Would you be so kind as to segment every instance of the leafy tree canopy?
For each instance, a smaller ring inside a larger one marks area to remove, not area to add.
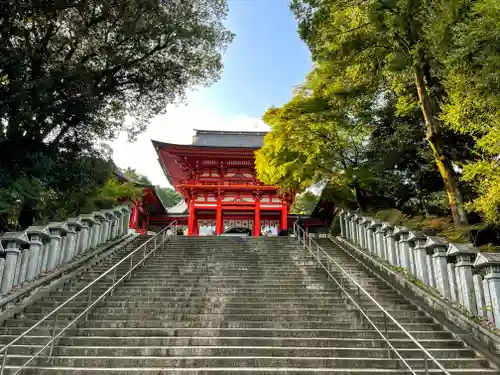
[[[176,192],[174,189],[170,188],[161,187],[157,187],[156,190],[157,193],[165,207],[172,207],[179,203],[182,199],[182,195]]]
[[[68,192],[83,197],[91,190],[103,185],[112,172],[109,149],[104,142],[115,138],[118,132],[125,131],[132,137],[144,130],[152,116],[165,112],[168,106],[182,101],[187,90],[200,85],[209,85],[217,80],[222,70],[221,55],[234,36],[222,25],[227,13],[226,0],[187,1],[153,0],[116,0],[96,1],[90,0],[35,2],[14,0],[0,2],[0,97],[0,180],[1,212],[9,212],[18,208],[20,226],[29,226],[49,197],[68,199]],[[81,204],[83,198],[74,198],[75,204]]]
[[[291,208],[291,213],[308,215],[312,213],[318,202],[319,197],[315,194],[310,191],[305,192],[296,196],[293,204]]]
[[[142,175],[137,173],[138,172],[134,169],[129,167],[123,171],[125,175],[133,181],[144,185],[153,185],[152,183],[147,176]]]
[[[444,102],[447,98],[441,61],[436,52],[435,30],[439,28],[439,14],[445,14],[444,9],[449,10],[450,1],[413,1],[409,0],[395,1],[370,0],[366,1],[350,0],[292,0],[291,7],[299,23],[299,34],[308,45],[316,62],[328,68],[335,79],[322,82],[331,92],[342,96],[357,97],[368,92],[394,92],[397,96],[397,108],[399,114],[406,114],[418,109],[425,125],[426,142],[432,151],[435,163],[441,176],[455,225],[467,225],[467,217],[465,213],[462,194],[452,156],[453,152],[453,144],[447,144],[443,130],[444,126],[441,117]],[[453,1],[454,11],[465,2]]]

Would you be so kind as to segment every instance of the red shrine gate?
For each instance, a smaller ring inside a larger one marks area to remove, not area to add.
[[[287,216],[294,195],[280,195],[277,186],[266,186],[256,178],[255,164],[255,151],[262,147],[264,132],[243,132],[205,131],[197,130],[192,145],[171,144],[153,141],[161,165],[171,185],[182,194],[185,201],[174,207],[167,208],[165,213],[153,213],[148,219],[149,224],[155,226],[164,226],[174,219],[186,226],[189,235],[221,234],[231,227],[250,228],[255,236],[259,236],[263,231],[276,233],[288,229]]]

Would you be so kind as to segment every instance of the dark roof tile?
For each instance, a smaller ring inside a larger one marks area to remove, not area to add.
[[[193,140],[193,145],[203,146],[224,147],[259,148],[263,147],[263,140],[266,132],[250,132],[218,131],[211,131],[197,130]]]

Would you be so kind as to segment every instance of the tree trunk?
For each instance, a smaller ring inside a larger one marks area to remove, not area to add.
[[[426,124],[426,137],[434,154],[434,158],[440,173],[443,179],[445,190],[447,194],[452,215],[455,226],[460,227],[468,224],[467,216],[464,207],[462,196],[458,186],[457,176],[451,161],[447,155],[445,149],[445,145],[439,129],[439,122],[437,118],[436,107],[428,93],[424,77],[423,69],[418,61],[413,68],[415,81],[417,88],[420,105]]]
[[[361,189],[357,180],[355,180],[353,184],[355,194],[355,198],[359,209],[363,212],[366,211],[366,202],[362,194]]]
[[[36,203],[29,200],[27,200],[22,204],[18,220],[20,228],[24,230],[25,229],[30,226],[33,225],[37,213],[34,207]]]

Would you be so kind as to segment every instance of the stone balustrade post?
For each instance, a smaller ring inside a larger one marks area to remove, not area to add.
[[[358,214],[355,222],[355,226],[357,235],[357,242],[358,248],[363,249],[364,249],[364,239],[363,232],[362,223],[365,219],[364,217]]]
[[[363,229],[363,225],[362,224],[365,219],[365,217],[360,214],[357,217],[356,221],[356,225],[358,242],[358,246],[360,249],[364,249],[366,245],[365,246],[365,241]]]
[[[384,229],[387,224],[388,223],[383,223],[375,232],[375,239],[377,246],[377,255],[383,260],[387,260],[386,256],[385,235],[385,229]]]
[[[485,287],[485,299],[487,299],[486,294],[489,291],[489,306],[488,310],[491,310],[496,328],[500,328],[500,253],[479,253],[474,263],[474,267],[484,270],[485,274],[483,284],[487,284],[487,290]]]
[[[426,248],[430,255],[430,260],[429,266],[434,276],[434,287],[439,290],[443,297],[451,300],[450,283],[448,272],[447,259],[446,254],[449,245],[446,238],[434,236],[428,236],[426,244]]]
[[[122,209],[124,213],[123,220],[123,229],[122,236],[124,236],[128,233],[130,224],[131,208],[129,205],[124,205]],[[344,225],[345,227],[345,223],[344,221]]]
[[[111,211],[112,210],[105,210],[107,211],[103,211],[105,224],[104,226],[105,230],[103,232],[103,237],[100,239],[104,242],[101,243],[105,243],[109,241],[111,236],[113,220],[114,216]]]
[[[50,235],[50,243],[48,255],[47,260],[47,266],[46,270],[51,271],[58,266],[58,260],[60,260],[61,252],[64,252],[63,246],[62,235],[67,233],[68,229],[66,223],[60,222],[53,222],[48,224],[47,228],[48,228]]]
[[[123,237],[126,233],[124,227],[125,218],[126,214],[126,206],[123,206],[123,205],[118,208],[120,215],[118,219],[117,236],[117,238]]]
[[[118,216],[117,215],[115,211],[116,210],[110,210],[108,214],[108,218],[110,219],[110,223],[108,232],[109,232],[108,240],[113,240],[114,238],[114,234],[116,230],[116,221]]]
[[[362,236],[363,234],[361,231],[361,223],[364,219],[364,217],[359,214],[357,215],[356,216],[356,221],[354,222],[354,226],[356,229],[356,238],[358,239],[357,246],[358,244],[358,248],[363,249],[363,240]]]
[[[346,238],[345,218],[345,217],[347,213],[343,208],[339,214],[339,219],[341,235],[344,238]]]
[[[110,220],[104,212],[102,213],[101,224],[101,228],[99,240],[99,244],[103,244],[107,242],[107,237],[109,232],[109,228]]]
[[[49,239],[50,236],[47,227],[43,226],[31,226],[27,228],[26,233],[29,238],[30,242],[29,249],[29,257],[26,275],[26,281],[32,281],[40,274],[43,255],[44,242],[46,243]]]
[[[58,254],[58,257],[56,261],[56,266],[62,264],[66,255],[67,248],[68,242],[67,232],[61,234],[61,245],[60,250]]]
[[[396,240],[396,249],[398,254],[397,259],[398,266],[405,268],[410,275],[411,273],[411,263],[409,241],[409,231],[406,227],[397,226],[394,231],[394,235]]]
[[[26,276],[28,264],[30,253],[29,247],[23,247],[21,250],[20,257],[18,260],[18,271],[16,271],[16,278],[14,282],[14,285],[22,285],[26,280]]]
[[[455,265],[456,259],[454,258],[449,258],[448,256],[447,263],[447,271],[449,279],[449,284],[450,290],[451,300],[457,303],[459,302],[458,298],[458,294],[460,290],[458,289],[456,263]]]
[[[427,265],[427,252],[425,246],[427,239],[426,235],[419,231],[410,231],[409,235],[409,239],[412,249],[414,255],[413,259],[415,266],[415,271],[417,278],[421,280],[424,284],[429,285],[430,276]]]
[[[357,214],[353,214],[350,218],[351,237],[351,243],[354,245],[358,244],[357,243],[357,234],[355,226],[356,226],[355,222],[357,218]]]
[[[96,221],[92,214],[85,214],[79,216],[80,224],[81,222],[80,235],[79,246],[78,251],[77,249],[78,254],[83,254],[89,249],[93,247],[92,244],[92,238],[93,233],[92,228]]]
[[[477,254],[477,251],[472,244],[460,244],[450,243],[447,252],[447,256],[456,258],[456,262],[454,266],[454,270],[449,269],[449,275],[454,277],[452,278],[456,280],[456,301],[469,311],[476,314],[478,311],[477,298],[475,294],[475,289],[473,271],[472,267]]]
[[[120,220],[122,214],[120,209],[116,208],[115,208],[111,210],[111,211],[113,215],[112,223],[110,233],[110,239],[113,240],[117,239],[118,228],[118,224]]]
[[[1,239],[0,242],[0,290],[3,277],[5,266],[5,254],[6,256],[5,250],[2,244]],[[1,294],[1,290],[0,292]]]
[[[378,248],[377,233],[380,229],[382,225],[381,221],[377,219],[373,219],[370,223],[368,227],[370,240],[369,239],[370,245],[370,253],[378,256],[379,252]]]
[[[346,217],[345,215],[346,231],[346,238],[349,242],[353,243],[353,236],[351,222],[351,218],[355,215],[351,212],[347,212]]]
[[[474,274],[473,277],[474,288],[474,292],[476,297],[476,304],[479,315],[493,322],[493,315],[488,313],[485,307],[486,305],[483,284],[483,278],[481,274]]]
[[[124,214],[121,207],[117,207],[116,209],[115,207],[114,213],[116,217],[114,224],[112,233],[112,237],[113,239],[117,239],[121,237],[122,235],[123,229],[122,231],[123,216]]]
[[[385,249],[386,259],[389,264],[393,265],[397,265],[397,260],[396,262],[397,256],[396,245],[394,233],[394,226],[391,224],[385,224],[382,228],[384,232],[385,241]]]
[[[96,248],[101,244],[101,236],[102,236],[101,232],[104,232],[104,222],[103,224],[104,215],[100,212],[94,212],[93,215],[94,218],[94,222],[91,229],[92,233],[91,248],[95,249]]]
[[[79,218],[69,218],[67,221],[67,225],[68,229],[67,236],[66,250],[64,254],[64,258],[61,262],[68,262],[72,260],[76,256],[78,249],[78,241],[77,230],[80,231],[82,226],[81,222]]]
[[[353,215],[351,219],[352,237],[352,241],[351,241],[353,245],[358,245],[358,234],[357,221],[360,215],[356,214],[354,215]]]
[[[21,266],[21,261],[20,257],[22,246],[26,246],[29,245],[29,239],[25,232],[6,232],[0,238],[5,254],[5,264],[0,287],[0,292],[3,294],[7,294],[15,286],[14,282],[16,278],[16,272],[19,273]]]
[[[369,236],[370,234],[368,228],[372,220],[372,219],[368,217],[364,217],[361,223],[362,233],[363,248],[367,251],[369,251],[370,245],[369,240],[370,240]]]

